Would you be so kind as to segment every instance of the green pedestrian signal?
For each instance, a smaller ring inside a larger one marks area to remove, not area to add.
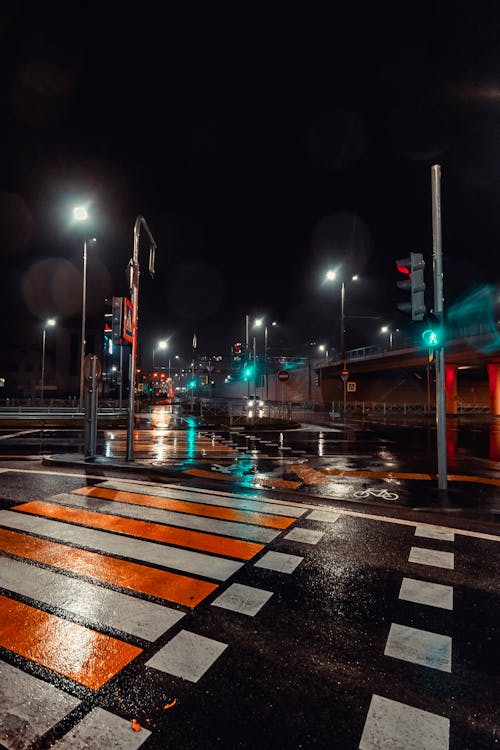
[[[434,313],[428,312],[424,317],[424,328],[422,332],[422,339],[426,347],[430,349],[434,349],[443,345],[444,341],[444,334],[442,322],[440,320]]]

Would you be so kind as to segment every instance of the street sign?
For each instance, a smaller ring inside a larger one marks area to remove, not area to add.
[[[347,382],[347,391],[350,392],[356,392],[356,382],[354,381],[349,381],[351,382]]]
[[[280,370],[277,374],[278,380],[281,382],[285,382],[289,380],[289,374],[288,372],[284,370]]]
[[[86,379],[90,379],[92,372],[92,360],[95,359],[95,375],[98,380],[101,375],[101,362],[96,356],[91,354],[87,354],[84,359],[83,370],[85,380]]]
[[[123,326],[122,335],[124,341],[131,343],[133,342],[133,321],[134,307],[128,298],[123,298],[123,305],[124,305],[122,318],[123,322]]]
[[[341,372],[341,378],[344,382],[347,381],[347,380],[349,376],[349,372],[347,369],[343,369]]]

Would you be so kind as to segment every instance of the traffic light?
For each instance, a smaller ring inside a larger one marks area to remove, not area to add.
[[[434,349],[444,345],[444,331],[442,323],[438,317],[433,312],[425,313],[424,320],[424,328],[422,332],[422,339],[425,346],[429,349]]]
[[[424,276],[425,262],[421,253],[411,253],[410,257],[402,259],[396,260],[396,267],[399,272],[405,274],[407,278],[396,283],[399,288],[410,292],[410,301],[399,303],[397,305],[398,309],[406,313],[411,314],[413,320],[422,321],[426,312],[425,301],[425,288]]]

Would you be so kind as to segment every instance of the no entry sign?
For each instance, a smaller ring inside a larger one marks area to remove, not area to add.
[[[285,382],[289,380],[289,374],[288,372],[284,370],[280,370],[277,374],[278,380],[281,382]]]

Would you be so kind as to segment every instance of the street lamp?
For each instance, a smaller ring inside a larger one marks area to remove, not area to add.
[[[157,342],[157,347],[153,347],[153,370],[155,366],[155,353],[156,349],[162,350],[166,350],[168,347],[168,340],[161,340]]]
[[[344,342],[345,328],[345,281],[343,279],[341,285],[341,305],[340,328],[340,350],[344,371],[346,368],[346,363]],[[326,280],[329,281],[335,280],[337,276],[337,272],[334,270],[328,270],[326,274]],[[346,398],[347,388],[346,379],[343,379],[343,393],[344,413],[346,409]],[[351,277],[351,281],[357,281],[360,277],[356,274]]]
[[[45,324],[43,328],[42,339],[42,358],[41,381],[41,405],[43,404],[44,390],[45,362],[46,335],[47,327],[53,327],[57,324],[55,319],[48,319]]]
[[[85,329],[86,327],[86,297],[87,275],[87,239],[85,236],[83,248],[83,265],[82,288],[82,310],[81,333],[80,368],[80,382],[79,405],[80,411],[83,411],[84,399],[84,365],[86,337]],[[73,208],[73,217],[76,221],[81,222],[87,221],[89,217],[88,212],[85,206],[77,206]],[[95,237],[90,240],[95,243]]]

